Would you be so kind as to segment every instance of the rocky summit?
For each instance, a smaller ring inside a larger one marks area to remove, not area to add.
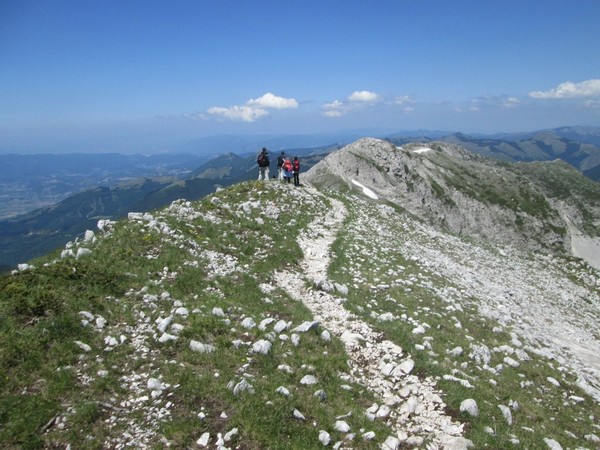
[[[151,213],[130,213],[126,221],[98,221],[98,227],[49,256],[20,265],[16,271],[0,278],[0,362],[1,366],[0,441],[3,448],[392,449],[456,449],[503,448],[596,449],[600,444],[600,274],[597,268],[598,186],[558,163],[508,165],[484,159],[451,144],[413,144],[397,147],[380,140],[362,139],[334,153],[301,176],[301,188],[275,181],[239,183],[194,203],[182,199]]]

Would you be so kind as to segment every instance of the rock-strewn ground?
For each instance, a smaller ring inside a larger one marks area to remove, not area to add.
[[[467,240],[441,232],[382,202],[361,194],[328,195],[307,185],[299,189],[277,183],[250,183],[220,192],[203,203],[177,202],[156,214],[130,214],[127,223],[99,222],[99,230],[68,246],[48,267],[65,267],[67,274],[113,267],[132,283],[123,295],[107,296],[76,311],[82,332],[70,343],[78,358],[51,370],[73,380],[81,396],[67,398],[40,430],[49,445],[61,446],[76,442],[92,448],[383,448],[457,449],[470,448],[594,448],[598,447],[600,299],[599,273],[578,261]],[[20,389],[25,397],[37,395],[44,383],[37,381]],[[47,270],[24,265],[14,278]]]

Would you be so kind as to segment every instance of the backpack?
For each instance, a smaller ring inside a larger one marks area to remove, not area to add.
[[[260,165],[258,166],[265,167],[268,163],[268,159],[266,154],[265,153],[261,153],[258,157],[257,162]]]
[[[283,168],[284,166],[284,170],[289,171],[293,170],[292,169],[292,165],[290,161],[288,160],[287,159],[284,163]]]
[[[295,172],[299,172],[300,165],[300,161],[298,160],[294,160],[293,163],[293,169]]]

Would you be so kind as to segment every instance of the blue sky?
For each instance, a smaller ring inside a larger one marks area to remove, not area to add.
[[[354,129],[397,131],[423,129],[484,133],[524,131],[567,125],[600,125],[600,1],[596,0],[370,0],[320,0],[110,1],[0,0],[0,151],[63,148],[158,147],[203,136],[219,134],[309,134]]]

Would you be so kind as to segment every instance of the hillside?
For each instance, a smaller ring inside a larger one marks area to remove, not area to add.
[[[343,192],[251,181],[225,188],[198,202],[180,200],[152,213],[131,213],[121,222],[100,221],[99,228],[55,253],[0,278],[0,363],[2,367],[0,411],[0,445],[5,448],[200,448],[281,449],[354,448],[358,449],[597,448],[600,442],[600,273],[585,263],[553,248],[534,254],[522,246],[476,239],[434,226],[384,198],[377,167],[366,175],[367,166],[359,167],[365,184],[351,182]],[[322,174],[327,158],[309,172]],[[419,164],[431,168],[432,161],[422,158]],[[471,158],[457,150],[456,158]]]
[[[111,186],[103,186],[91,188],[70,196],[54,205],[41,208],[28,213],[0,221],[0,273],[11,268],[32,258],[38,257],[63,246],[69,241],[79,237],[100,218],[113,220],[123,218],[130,211],[139,211],[143,212],[163,207],[178,199],[198,200],[220,188],[257,177],[255,154],[243,156],[228,153],[205,162],[183,178],[167,177],[141,178]],[[324,152],[328,152],[328,148],[317,147],[310,149],[295,149],[287,152],[301,156],[303,171],[307,170],[324,157]],[[276,160],[277,154],[272,152],[271,176],[276,174]],[[151,161],[162,162],[164,157],[154,156]],[[182,156],[176,155],[175,162]]]
[[[485,239],[495,243],[523,246],[532,250],[557,251],[584,258],[596,268],[600,267],[600,185],[586,178],[568,164],[557,161],[522,164],[511,164],[475,155],[456,145],[440,142],[395,146],[389,142],[375,139],[362,139],[330,155],[309,173],[307,179],[317,186],[345,190],[366,186],[377,195],[397,205],[430,224],[443,227],[454,234]]]

